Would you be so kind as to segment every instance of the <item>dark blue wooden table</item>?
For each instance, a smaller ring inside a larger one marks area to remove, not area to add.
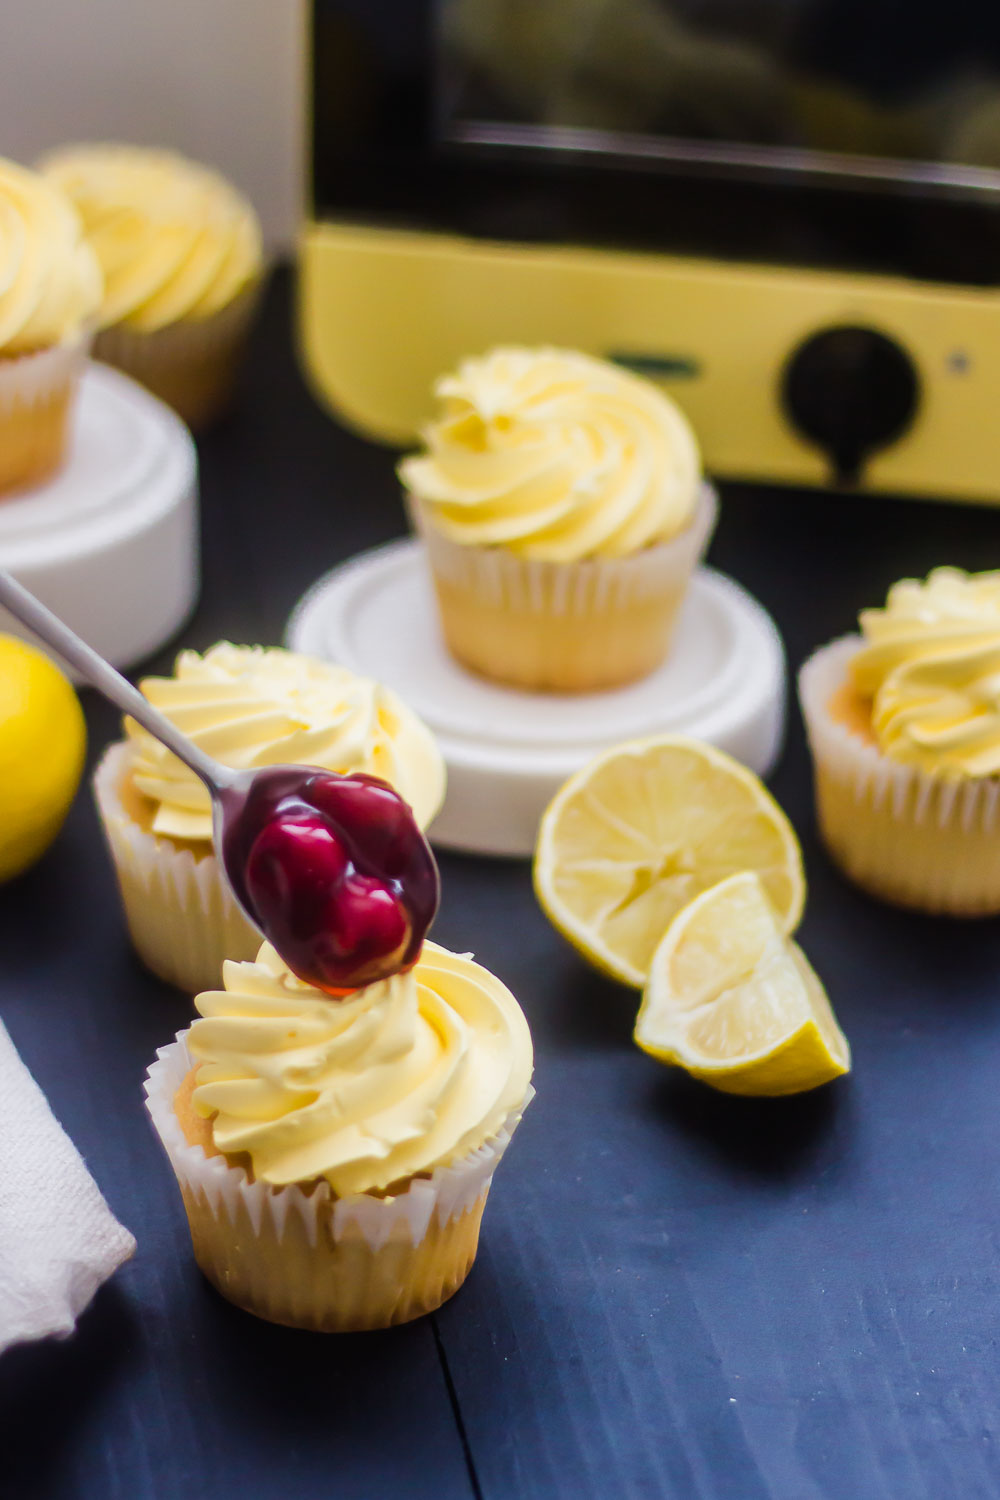
[[[803,734],[793,711],[787,751],[772,783],[803,839],[811,891],[800,940],[824,979],[855,1051],[853,1077],[814,1095],[772,1102],[730,1100],[659,1066],[630,1043],[636,997],[591,973],[544,922],[524,864],[444,857],[444,904],[435,935],[448,946],[472,950],[520,996],[535,1035],[537,1095],[493,1188],[478,1262],[466,1287],[438,1314],[389,1333],[324,1338],[269,1326],[225,1304],[195,1271],[178,1191],[141,1107],[141,1080],[156,1048],[187,1022],[190,1002],[148,977],[131,956],[89,796],[81,795],[55,848],[33,872],[0,891],[0,1015],[113,1207],[138,1238],[137,1258],[101,1291],[70,1341],[15,1349],[0,1359],[0,1494],[7,1500],[385,1500],[389,1497],[628,1500],[973,1500],[1000,1495],[1000,922],[929,920],[877,906],[841,881],[817,846]],[[310,402],[293,361],[287,280],[279,277],[268,298],[238,412],[202,443],[204,593],[183,643],[278,641],[298,595],[332,563],[404,530],[390,455],[342,431]],[[976,568],[1000,565],[1000,510],[729,489],[711,560],[754,590],[780,623],[793,667],[897,578],[945,562]],[[90,697],[91,757],[117,732],[113,715]]]

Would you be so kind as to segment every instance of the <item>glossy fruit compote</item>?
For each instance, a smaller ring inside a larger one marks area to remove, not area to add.
[[[439,878],[434,856],[407,803],[384,780],[362,773],[342,775],[305,767],[285,766],[257,772],[250,792],[224,807],[222,862],[237,895],[273,947],[300,979],[338,997],[407,969],[415,963],[439,902]]]

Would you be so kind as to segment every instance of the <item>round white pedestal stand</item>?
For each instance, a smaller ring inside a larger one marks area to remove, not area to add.
[[[290,619],[285,638],[293,649],[342,664],[393,687],[434,731],[448,766],[448,797],[430,832],[438,846],[488,854],[530,856],[540,815],[559,785],[586,761],[613,744],[659,732],[677,732],[710,741],[764,775],[777,755],[784,729],[785,669],[780,635],[764,609],[732,580],[711,570],[700,569],[692,583],[668,661],[648,679],[621,689],[585,695],[533,694],[494,685],[467,672],[448,656],[439,633],[432,588],[419,541],[403,540],[364,554],[324,576],[302,599]]]
[[[198,593],[197,461],[190,433],[172,411],[131,380],[105,366],[92,362],[84,373],[74,410],[69,455],[61,471],[43,485],[0,500],[0,563],[112,663],[122,667],[144,658],[171,637],[190,613]],[[0,609],[0,629],[21,635],[28,633]]]

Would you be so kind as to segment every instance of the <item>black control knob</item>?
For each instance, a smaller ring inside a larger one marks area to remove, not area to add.
[[[866,457],[897,439],[911,423],[919,401],[919,379],[914,364],[904,349],[890,337],[865,326],[836,326],[817,332],[797,347],[784,368],[781,393],[783,406],[791,424],[829,456],[834,482],[843,485],[857,484]]]

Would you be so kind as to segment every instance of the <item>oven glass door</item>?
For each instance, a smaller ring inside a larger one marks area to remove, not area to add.
[[[1000,285],[1000,7],[972,0],[630,0],[312,0],[312,185],[315,216],[516,242],[584,245],[877,273],[962,284]]]
[[[1000,185],[1000,8],[968,1],[956,5],[894,0],[439,0],[438,13],[437,131],[442,141],[475,148],[511,148],[612,158],[624,165],[665,163],[907,183],[922,187],[995,193]]]

